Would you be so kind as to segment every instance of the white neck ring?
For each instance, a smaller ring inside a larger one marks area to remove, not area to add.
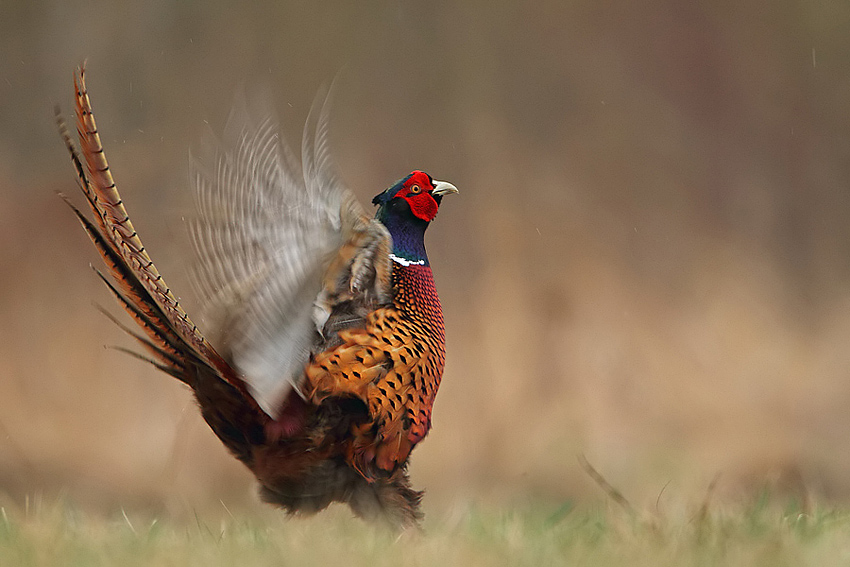
[[[413,265],[425,265],[425,260],[423,259],[415,261],[404,258],[391,253],[390,254],[390,259],[395,262],[405,267]]]

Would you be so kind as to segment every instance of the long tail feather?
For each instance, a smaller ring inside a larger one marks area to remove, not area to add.
[[[181,371],[185,371],[183,359],[163,349],[158,345],[144,336],[139,334],[121,322],[104,308],[100,305],[96,305],[97,309],[117,327],[133,338],[151,353],[160,358],[164,359],[167,363]],[[182,377],[181,381],[187,382]]]
[[[116,350],[132,356],[142,361],[149,363],[161,371],[166,373],[176,378],[181,381],[186,382],[185,374],[182,370],[162,363],[155,359],[147,357],[127,348],[121,347],[111,347]],[[138,337],[132,333],[129,333],[132,335]]]
[[[84,192],[101,229],[104,244],[119,254],[136,279],[148,293],[148,297],[141,297],[136,293],[129,293],[128,299],[147,312],[145,303],[148,298],[160,309],[176,333],[189,345],[203,355],[208,355],[211,349],[167,285],[151,260],[128,215],[109,168],[98,132],[85,84],[85,71],[82,67],[75,76],[77,129],[80,141],[82,160],[72,152],[72,158],[75,162]],[[77,164],[85,162],[87,173]],[[70,142],[66,133],[66,146]]]
[[[180,366],[185,367],[185,361],[187,355],[181,344],[169,335],[168,331],[149,318],[139,310],[121,293],[117,289],[107,277],[99,271],[95,270],[100,278],[135,321],[146,331],[157,354],[167,359],[175,357],[180,358]],[[135,338],[143,339],[134,333],[129,333]]]
[[[91,239],[108,269],[110,277],[94,269],[121,305],[141,328],[143,333],[134,332],[108,315],[121,328],[135,339],[150,356],[118,347],[192,387],[204,418],[214,432],[238,459],[251,467],[254,461],[253,447],[264,441],[265,426],[270,420],[247,390],[247,386],[228,363],[209,344],[192,322],[162,278],[145,249],[125,209],[109,169],[100,140],[84,81],[84,70],[80,69],[75,77],[77,128],[81,146],[78,152],[57,110],[57,121],[60,132],[75,168],[80,187],[93,214],[92,221],[60,193]]]
[[[118,290],[113,283],[100,272],[95,270],[126,310],[146,332],[151,339],[156,342],[160,349],[173,354],[179,351],[183,342],[179,335],[172,329],[166,316],[150,298],[148,293],[125,264],[121,256],[112,248],[93,224],[65,197],[65,202],[71,207],[116,280],[121,285],[122,291]]]
[[[57,109],[57,124],[78,176],[78,182],[94,215],[93,223],[64,196],[60,195],[73,210],[109,269],[112,279],[98,273],[124,308],[144,331],[148,338],[130,333],[150,352],[162,362],[156,366],[195,388],[192,377],[199,374],[189,366],[203,366],[209,369],[202,376],[215,376],[235,387],[252,407],[256,405],[245,384],[209,344],[182,308],[150,258],[129,217],[110,171],[100,139],[85,84],[85,69],[80,67],[75,76],[76,118],[80,147],[78,152]]]

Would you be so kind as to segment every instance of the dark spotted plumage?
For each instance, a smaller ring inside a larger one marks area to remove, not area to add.
[[[150,259],[126,212],[106,162],[81,70],[75,78],[77,126],[82,158],[62,126],[62,132],[95,221],[74,210],[111,272],[115,283],[104,280],[147,336],[133,335],[153,357],[149,362],[192,387],[204,418],[228,449],[257,476],[263,498],[292,512],[313,513],[336,501],[348,503],[358,515],[405,527],[418,522],[421,493],[411,489],[406,469],[410,452],[429,432],[433,403],[445,365],[445,338],[442,312],[424,245],[424,232],[436,214],[443,196],[458,190],[417,170],[374,198],[379,211],[372,220],[335,176],[327,151],[327,110],[323,107],[307,121],[300,168],[267,116],[257,120],[244,102],[236,107],[221,142],[193,163],[192,177],[199,214],[190,221],[190,234],[197,254],[196,287],[207,308],[204,335],[190,320]]]
[[[340,332],[343,344],[334,349],[317,354],[307,369],[308,397],[318,405],[329,396],[337,396],[343,392],[361,400],[366,404],[372,419],[353,428],[354,440],[347,453],[347,460],[369,479],[394,470],[405,463],[413,446],[425,437],[430,427],[431,410],[443,370],[445,358],[445,338],[442,311],[435,289],[430,267],[417,265],[406,266],[395,263],[392,270],[393,304],[373,311],[367,318],[365,327]]]

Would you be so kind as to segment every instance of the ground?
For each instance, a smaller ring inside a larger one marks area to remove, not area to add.
[[[845,565],[850,559],[850,510],[822,509],[804,512],[793,503],[777,504],[765,495],[741,506],[714,506],[707,502],[683,507],[678,512],[625,510],[614,502],[575,506],[568,502],[539,504],[516,509],[496,509],[468,503],[431,512],[421,533],[393,534],[359,521],[342,506],[312,518],[288,518],[272,510],[247,517],[224,508],[181,519],[119,509],[109,513],[85,513],[59,498],[49,503],[33,497],[21,504],[0,508],[0,566],[109,565],[207,566],[230,565],[420,565],[509,565],[514,566],[579,565],[682,566],[695,565],[754,566]]]

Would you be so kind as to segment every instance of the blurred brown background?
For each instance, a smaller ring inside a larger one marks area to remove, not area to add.
[[[200,419],[185,388],[146,365],[101,345],[132,345],[92,304],[120,311],[87,265],[98,257],[56,191],[75,195],[74,173],[53,125],[53,104],[72,109],[72,69],[87,57],[90,92],[116,180],[150,252],[191,311],[181,214],[187,207],[188,152],[208,127],[220,132],[239,84],[271,86],[286,135],[297,144],[312,98],[321,85],[337,77],[332,136],[341,172],[364,201],[412,169],[420,168],[459,187],[428,234],[429,250],[446,312],[449,358],[431,436],[413,455],[412,478],[430,491],[429,507],[472,497],[501,503],[526,498],[601,498],[577,462],[580,452],[636,503],[652,503],[663,489],[669,498],[699,498],[718,473],[723,494],[740,495],[770,484],[836,501],[850,501],[850,4],[844,1],[642,2],[243,2],[185,0],[56,2],[0,0],[0,495],[19,502],[26,494],[66,494],[90,506],[140,505],[186,510],[223,499],[230,506],[253,503],[251,476],[229,457]]]

